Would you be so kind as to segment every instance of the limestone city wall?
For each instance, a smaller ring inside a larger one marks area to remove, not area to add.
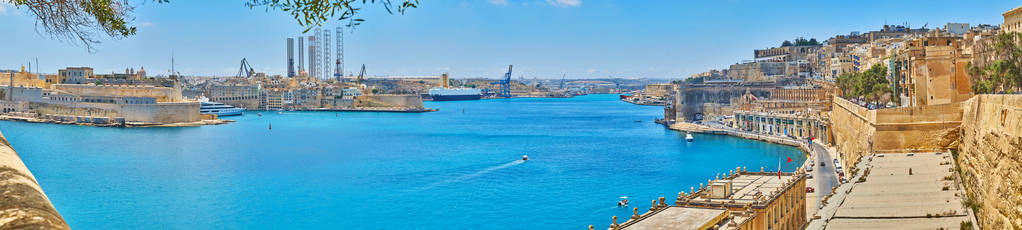
[[[129,122],[157,123],[163,124],[200,121],[199,108],[200,106],[198,102],[177,102],[173,103],[139,104],[118,104],[96,103],[32,103],[33,110],[40,114],[81,116],[114,118],[120,117]]]
[[[421,97],[418,95],[395,95],[379,94],[377,95],[365,95],[356,97],[354,104],[357,107],[395,107],[418,108],[424,108]]]
[[[182,100],[182,96],[181,91],[168,87],[141,86],[96,85],[79,84],[53,84],[54,89],[64,91],[75,95],[88,96],[100,96],[123,97],[151,97],[156,98],[157,102],[178,102]]]
[[[1022,95],[978,95],[965,102],[957,162],[960,168],[961,177],[967,191],[969,199],[975,201],[976,215],[979,226],[985,229],[1022,229],[1022,197],[1020,193],[1022,189]]]
[[[956,131],[960,125],[962,118],[962,110],[961,103],[903,108],[895,108],[870,110],[839,97],[835,97],[833,101],[833,110],[831,114],[831,122],[834,142],[846,166],[853,166],[861,156],[877,153],[891,153],[941,151],[947,148],[946,143],[946,137]]]
[[[831,122],[831,131],[833,135],[833,143],[841,154],[839,154],[844,165],[852,166],[856,164],[859,158],[872,152],[873,137],[876,131],[872,124],[875,119],[876,113],[836,96],[833,101],[833,109],[830,116]]]

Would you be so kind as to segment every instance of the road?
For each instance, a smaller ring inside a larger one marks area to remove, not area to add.
[[[815,188],[818,197],[824,197],[831,194],[833,188],[839,185],[839,181],[837,175],[833,159],[824,146],[817,143],[809,143],[813,152],[811,155],[814,165],[812,175],[814,184],[807,184],[807,186]],[[721,123],[713,121],[712,121],[702,123],[711,127],[726,130],[748,133],[728,127]],[[821,200],[817,200],[817,205],[814,207],[820,207]],[[819,162],[825,162],[826,166],[820,166]],[[764,135],[762,134],[749,133],[747,134],[760,135]]]
[[[833,160],[831,156],[823,146],[817,143],[811,143],[810,146],[811,146],[815,156],[813,170],[813,177],[816,184],[812,186],[815,187],[817,193],[822,197],[829,195],[832,191],[832,188],[836,187],[839,182],[837,177],[836,170],[834,167]],[[825,162],[826,166],[819,166],[820,162]]]

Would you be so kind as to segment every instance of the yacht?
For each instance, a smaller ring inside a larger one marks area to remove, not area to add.
[[[686,141],[691,142],[695,139],[693,137],[690,133],[686,133],[685,137]]]
[[[200,100],[200,114],[214,114],[218,116],[218,117],[242,115],[245,110],[244,108],[239,108],[221,103],[217,102],[209,102],[208,99],[204,100]]]

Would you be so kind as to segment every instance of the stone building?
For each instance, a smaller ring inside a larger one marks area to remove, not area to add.
[[[802,229],[807,222],[805,198],[805,172],[800,169],[792,173],[770,172],[749,172],[739,167],[730,172],[719,175],[713,180],[708,180],[706,185],[700,184],[698,190],[693,186],[688,194],[680,191],[674,205],[668,205],[665,197],[654,200],[651,208],[641,215],[635,207],[633,216],[619,225],[615,216],[609,229],[738,229],[749,230],[790,229]]]
[[[643,94],[645,96],[657,98],[662,98],[668,96],[670,91],[674,84],[664,83],[666,84],[650,84],[646,85]]]
[[[972,95],[970,78],[967,67],[972,60],[971,54],[963,52],[963,42],[960,37],[938,35],[919,38],[907,42],[906,48],[900,50],[891,61],[891,70],[896,89],[900,96],[906,97],[901,104],[909,106],[918,106],[948,104],[968,100]]]
[[[806,60],[819,49],[823,46],[821,45],[802,45],[800,46],[786,46],[754,50],[754,57],[757,62],[766,61],[775,61],[784,62],[802,60]]]
[[[826,143],[829,139],[829,119],[816,114],[798,113],[774,113],[743,111],[736,111],[734,116],[735,122],[734,127],[742,131],[771,135],[782,135],[794,138],[805,139],[811,138],[820,139]]]
[[[84,83],[86,79],[95,78],[93,68],[89,67],[66,67],[68,68],[58,70],[58,75],[52,80],[47,81],[52,84],[67,83],[77,84]]]
[[[728,70],[728,76],[732,79],[737,79],[749,82],[766,81],[772,81],[777,78],[793,76],[797,75],[799,71],[799,66],[797,62],[749,62],[745,63],[740,63],[731,65]]]
[[[260,95],[261,85],[209,85],[203,90],[203,94],[211,101],[218,102],[241,108],[247,108],[251,109],[260,108]]]
[[[1005,12],[1002,15],[1004,19],[1003,23],[1001,26],[1003,32],[1022,32],[1022,6],[1020,6]]]

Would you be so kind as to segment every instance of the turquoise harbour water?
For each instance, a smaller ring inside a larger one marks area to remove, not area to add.
[[[440,108],[439,112],[416,114],[389,113],[263,112],[262,118],[250,112],[227,125],[177,128],[107,128],[10,122],[0,122],[0,129],[17,151],[70,226],[77,229],[312,229],[585,229],[589,224],[605,229],[614,214],[627,220],[632,208],[648,209],[651,200],[666,195],[672,203],[676,194],[737,166],[775,170],[780,159],[791,157],[795,162],[782,164],[783,170],[790,171],[806,158],[795,148],[723,136],[695,135],[695,142],[684,142],[684,134],[668,130],[652,121],[664,113],[661,107],[639,106],[617,101],[617,95],[592,95],[565,99],[521,99],[439,102],[427,102],[427,107]],[[633,202],[629,208],[616,207],[619,196],[629,196]],[[529,154],[530,161],[520,162],[522,154]]]

